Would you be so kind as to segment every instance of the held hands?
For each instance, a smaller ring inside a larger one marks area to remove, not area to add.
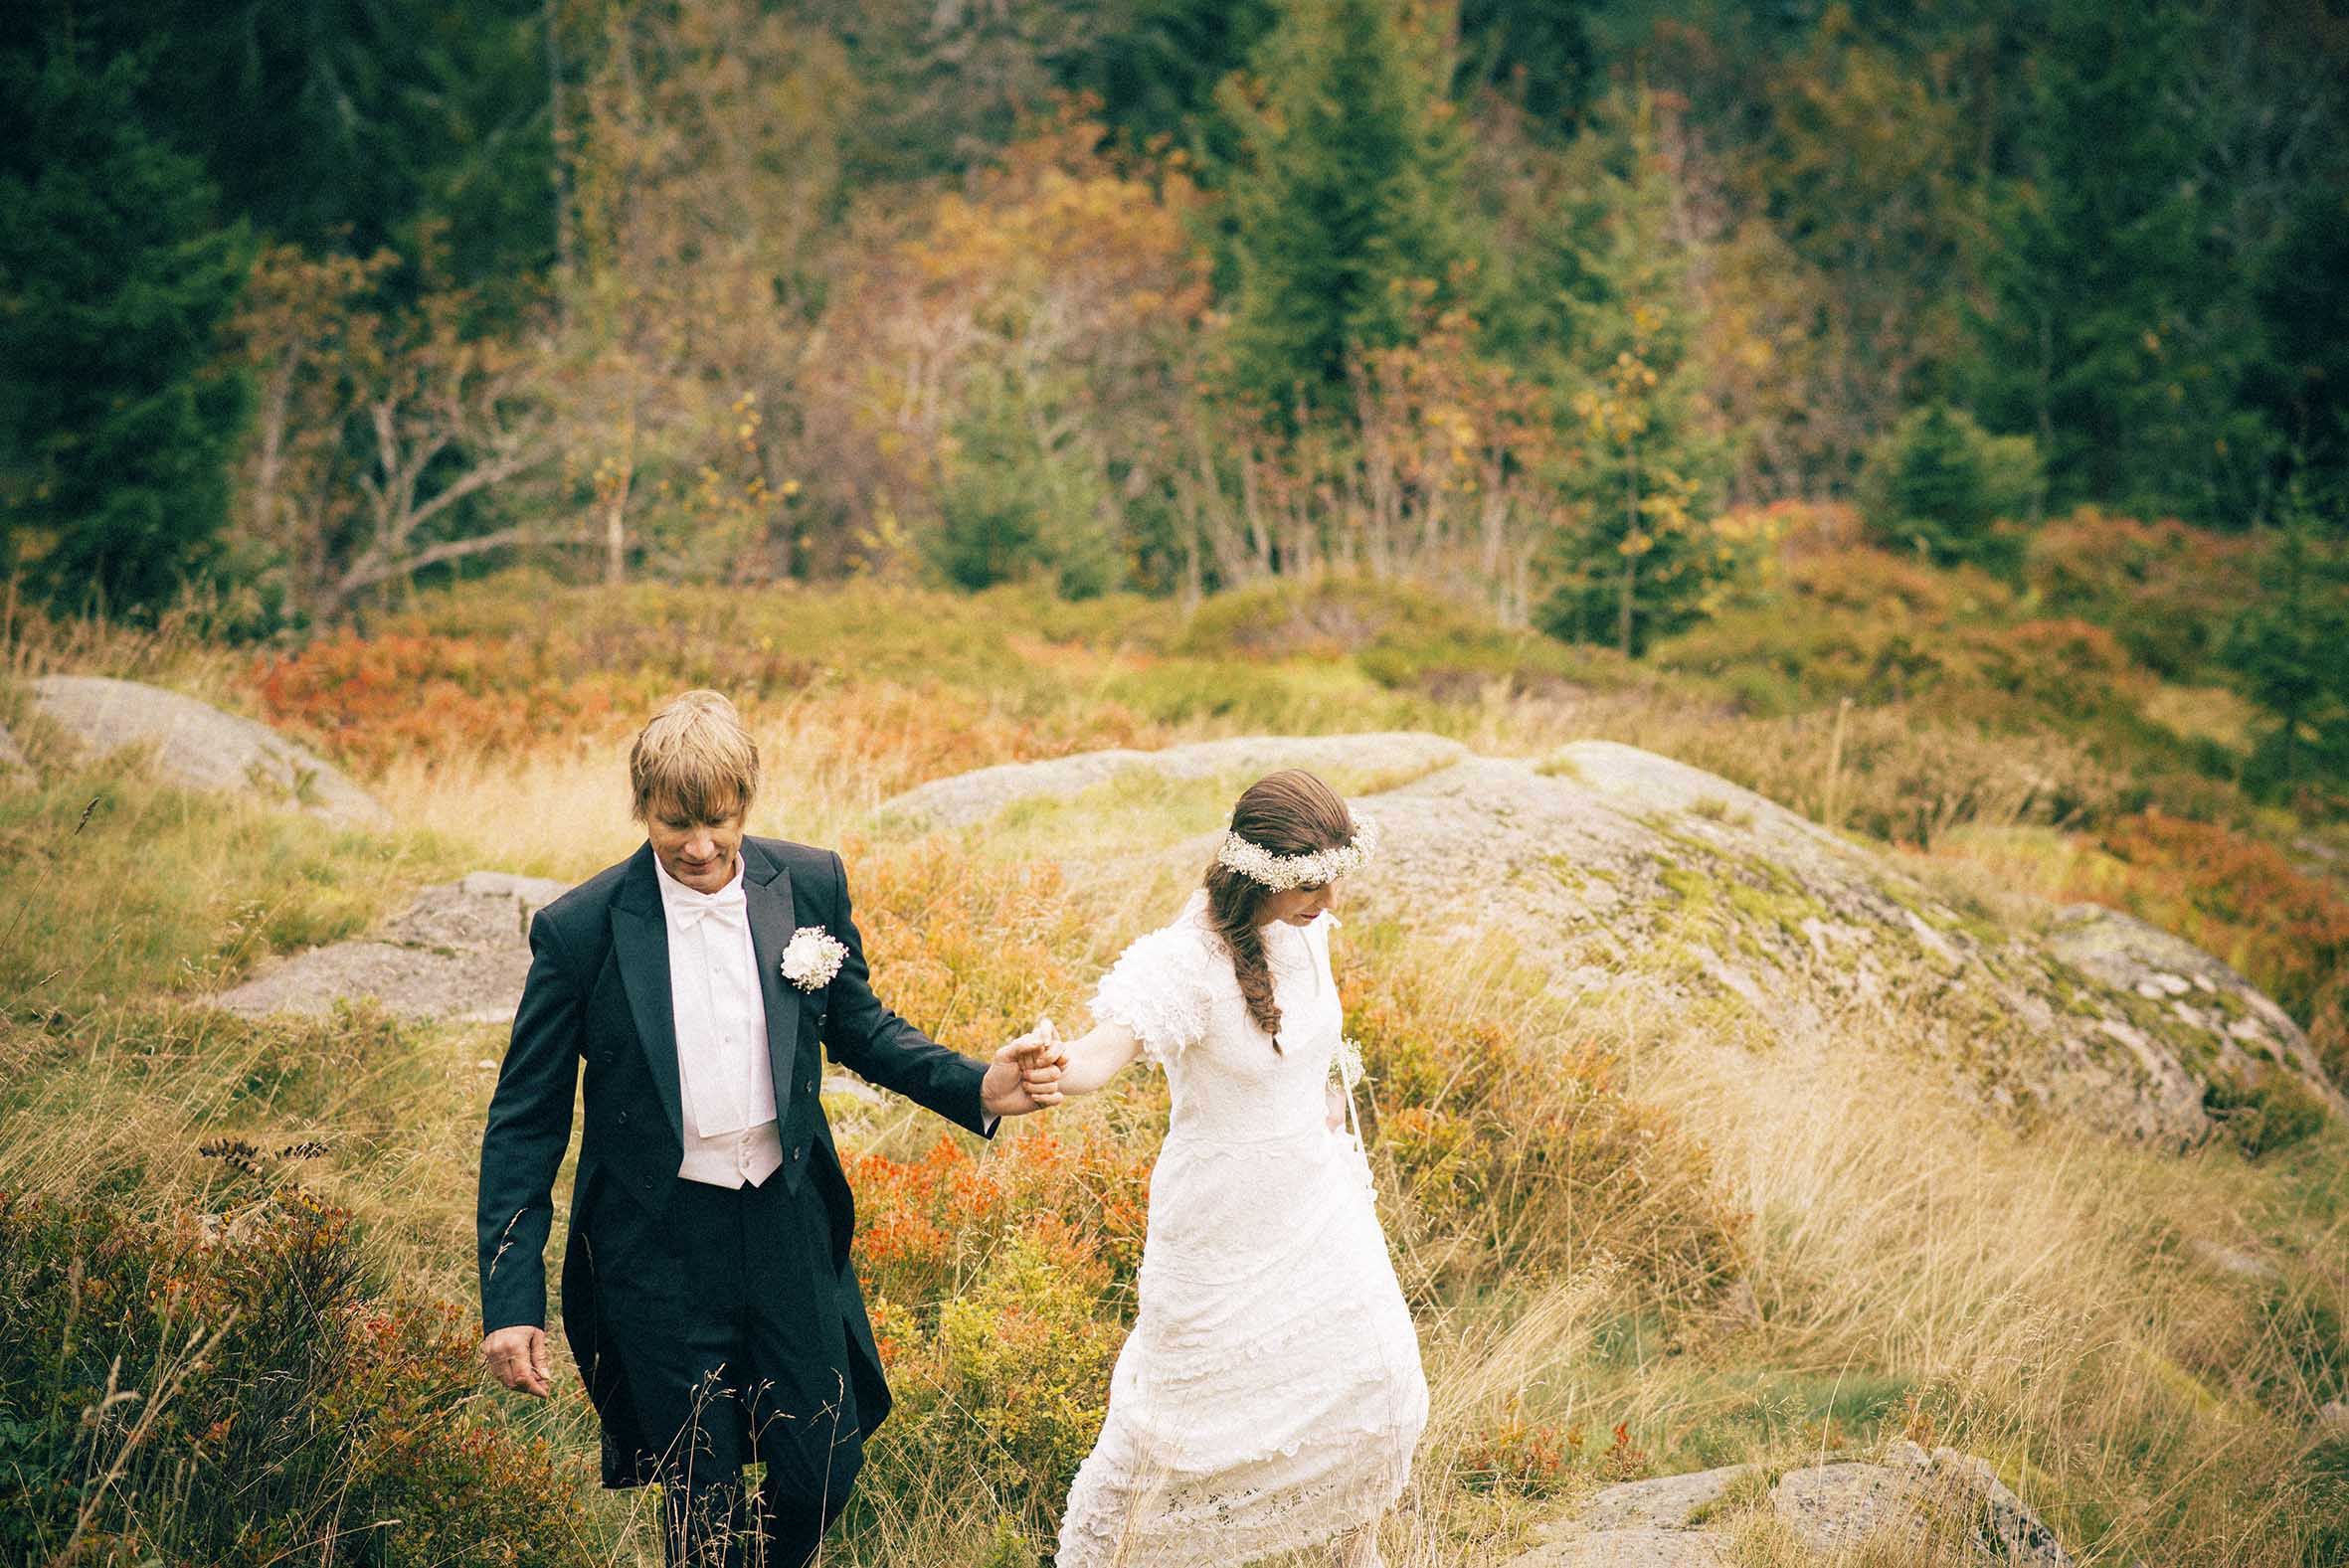
[[[483,1338],[480,1353],[489,1373],[504,1387],[543,1398],[550,1394],[547,1336],[542,1326],[518,1324],[496,1329]]]
[[[1050,1108],[1061,1103],[1060,1075],[1067,1062],[1066,1053],[1048,1017],[1034,1029],[997,1050],[982,1084],[982,1108],[995,1116],[1016,1116]]]

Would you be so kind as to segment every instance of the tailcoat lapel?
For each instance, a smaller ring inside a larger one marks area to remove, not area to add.
[[[745,895],[759,976],[773,1084],[779,1108],[789,1108],[803,1011],[803,995],[796,987],[787,989],[781,973],[782,955],[796,928],[796,912],[790,878],[780,862],[746,839],[743,845]]]
[[[611,924],[619,969],[640,1046],[672,1132],[682,1143],[681,1100],[670,974],[667,922],[659,894],[651,848],[647,842],[632,858],[612,907]]]

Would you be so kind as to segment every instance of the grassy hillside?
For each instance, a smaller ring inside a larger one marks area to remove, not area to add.
[[[574,1384],[545,1406],[487,1394],[471,1368],[471,1167],[502,1031],[343,1012],[322,1023],[238,1021],[200,1000],[268,956],[360,931],[420,885],[481,866],[574,878],[626,854],[625,741],[651,702],[693,683],[739,696],[774,778],[753,829],[843,846],[884,993],[941,1038],[976,1053],[1045,1012],[1072,1018],[1106,958],[1171,908],[1186,872],[1164,848],[1217,818],[1234,781],[1134,784],[951,834],[923,834],[873,809],[912,783],[999,762],[1240,733],[1425,728],[1516,757],[1595,735],[1682,757],[1996,898],[2100,898],[2188,935],[2267,987],[2349,1077],[2341,1018],[2349,892],[2330,870],[2349,834],[2258,805],[2232,782],[2244,718],[2225,693],[2164,678],[2153,651],[1972,580],[1851,550],[1791,564],[1783,583],[1638,663],[1500,630],[1436,600],[1345,583],[1228,597],[1188,613],[1165,602],[848,591],[578,590],[512,577],[426,599],[357,634],[268,656],[87,626],[15,625],[10,671],[73,667],[165,682],[283,727],[352,770],[394,809],[396,830],[362,834],[161,786],[131,759],[82,764],[9,698],[41,784],[0,795],[0,1539],[12,1560],[308,1562],[334,1537],[339,1561],[654,1562],[646,1499],[594,1488],[594,1424]],[[2311,1435],[2315,1408],[2349,1393],[2349,1130],[2335,1125],[2255,1157],[2231,1141],[2182,1157],[1989,1123],[1886,1044],[1921,997],[1833,1015],[1804,1037],[1722,1038],[1715,1021],[1556,1003],[1512,956],[1360,921],[1347,927],[1342,982],[1370,1066],[1382,1208],[1421,1329],[1436,1405],[1412,1490],[1385,1537],[1397,1567],[1500,1561],[1539,1518],[1607,1480],[1745,1459],[1781,1467],[1903,1433],[1987,1456],[2085,1560],[2315,1565],[2349,1556],[2349,1444]],[[833,1107],[857,1165],[860,1264],[899,1396],[835,1560],[892,1567],[1034,1563],[1096,1425],[1130,1302],[1164,1087],[1138,1071],[1111,1093],[984,1146],[904,1108]]]

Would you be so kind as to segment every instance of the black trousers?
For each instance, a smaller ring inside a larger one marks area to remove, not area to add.
[[[674,1568],[803,1568],[843,1506],[862,1460],[859,1385],[870,1374],[849,1348],[826,1218],[813,1191],[789,1196],[780,1170],[760,1186],[729,1189],[678,1179],[661,1223],[645,1221],[607,1241],[598,1271],[604,1310],[632,1402],[645,1431],[661,1444],[665,1559]],[[766,1467],[758,1488],[746,1486],[741,1472],[754,1458]]]

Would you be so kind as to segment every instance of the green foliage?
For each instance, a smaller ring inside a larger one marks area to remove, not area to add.
[[[2254,1158],[2311,1137],[2324,1130],[2332,1116],[2328,1106],[2300,1082],[2295,1073],[2276,1067],[2254,1079],[2215,1073],[2204,1083],[2203,1108],[2223,1130],[2225,1136],[2248,1156]]]
[[[132,106],[140,71],[128,55],[96,63],[60,31],[43,57],[0,54],[0,571],[23,572],[37,592],[65,608],[135,615],[155,611],[210,561],[230,511],[229,464],[247,413],[244,383],[216,368],[217,335],[242,290],[251,246],[242,228],[217,226],[213,196],[197,165],[145,132]]]
[[[94,7],[58,0],[29,0],[24,12],[68,26],[102,54],[136,52],[152,67],[137,95],[136,116],[149,134],[198,160],[230,214],[282,242],[364,256],[386,247],[414,257],[427,230],[444,228],[454,277],[509,307],[528,295],[554,250],[553,124],[549,112],[550,80],[563,63],[547,28],[569,6],[537,0],[380,0],[321,8],[265,3],[186,7],[163,0],[120,0]],[[0,53],[11,44],[0,23]]]
[[[1441,44],[1436,13],[1407,12],[1396,0],[1299,0],[1258,48],[1246,87],[1235,78],[1218,92],[1218,103],[1237,129],[1237,154],[1225,176],[1232,226],[1228,240],[1233,291],[1228,387],[1288,435],[1315,416],[1352,403],[1348,369],[1355,355],[1407,341],[1413,323],[1414,283],[1432,283],[1442,292],[1465,244],[1456,211],[1457,134],[1438,69]]]
[[[368,1293],[347,1216],[290,1187],[233,1214],[187,1213],[150,1224],[98,1206],[0,1195],[0,1556],[12,1561],[199,1562],[249,1568],[319,1554],[375,1568],[416,1568],[452,1561],[508,1565],[585,1565],[593,1560],[576,1526],[577,1497],[544,1442],[521,1442],[481,1423],[472,1325],[455,1311],[381,1303]]]
[[[1718,453],[1702,429],[1690,343],[1693,323],[1681,291],[1687,259],[1669,232],[1672,193],[1659,167],[1655,99],[1613,98],[1573,147],[1558,205],[1536,238],[1537,261],[1519,279],[1505,334],[1520,339],[1573,439],[1557,482],[1576,505],[1576,519],[1554,535],[1541,561],[1548,593],[1533,613],[1540,628],[1564,640],[1608,642],[1629,657],[1696,621],[1720,562],[1696,523],[1712,486]]]
[[[1599,62],[1590,37],[1589,21],[1595,0],[1461,0],[1459,7],[1460,58],[1454,77],[1454,92],[1466,103],[1477,88],[1501,92],[1517,104],[1534,124],[1558,130],[1571,128],[1586,108],[1593,86],[1599,82]]]
[[[2337,778],[2349,775],[2349,549],[2325,538],[2300,485],[2289,491],[2278,536],[2261,571],[2261,595],[2239,613],[2220,650],[2220,658],[2243,678],[2249,694],[2275,717],[2276,727],[2262,747],[2262,761],[2286,789],[2297,783],[2310,760]]]
[[[2206,244],[2217,190],[2199,176],[2198,161],[2222,130],[2208,97],[2183,89],[2197,51],[2196,13],[2179,0],[2117,10],[2094,0],[2059,0],[2034,56],[2019,140],[2021,175],[2000,193],[1980,263],[1991,303],[1974,317],[1976,405],[1995,430],[2033,433],[2042,440],[2054,507],[2089,501],[2229,522],[2255,512],[2274,437],[2257,414],[2239,407],[2238,393],[2256,337],[2228,269]]]
[[[1887,546],[1909,549],[1940,566],[1972,565],[2010,583],[2019,577],[2026,547],[2022,531],[1997,525],[2019,519],[2034,500],[2040,483],[2035,443],[2027,436],[1988,436],[1966,412],[1936,403],[1910,412],[1876,443],[1862,479],[1863,506],[1871,535]]]
[[[1122,571],[1111,520],[1116,515],[1100,468],[1079,449],[1047,442],[1034,412],[1007,390],[978,403],[957,428],[957,442],[940,495],[941,527],[924,541],[936,566],[957,587],[974,591],[1038,575],[1048,575],[1063,599],[1091,599],[1118,585]]]

